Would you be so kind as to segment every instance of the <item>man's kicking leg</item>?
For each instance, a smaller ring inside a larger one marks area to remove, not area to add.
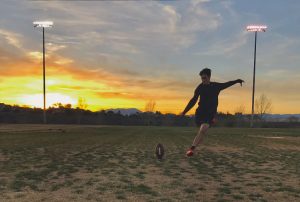
[[[203,142],[204,135],[205,135],[209,127],[209,124],[207,123],[202,123],[200,127],[198,132],[194,140],[191,148],[187,151],[186,155],[188,156],[192,156],[194,153],[194,151],[197,146]]]

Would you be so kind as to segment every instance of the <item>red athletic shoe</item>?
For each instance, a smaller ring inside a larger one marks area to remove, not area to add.
[[[193,156],[194,152],[192,149],[190,149],[186,152],[186,156],[189,157]]]

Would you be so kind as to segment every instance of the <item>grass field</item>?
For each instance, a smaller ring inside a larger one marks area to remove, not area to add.
[[[249,129],[227,128],[212,128],[207,135],[204,143],[195,156],[189,159],[185,157],[185,151],[190,146],[197,128],[173,127],[137,127],[103,126],[15,125],[0,125],[0,201],[129,201],[300,201],[300,129]],[[163,161],[156,160],[154,154],[156,143],[162,143],[165,147],[166,155]]]

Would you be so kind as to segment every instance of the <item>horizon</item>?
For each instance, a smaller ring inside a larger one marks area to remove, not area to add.
[[[300,114],[300,96],[299,92],[300,80],[300,29],[297,25],[300,19],[300,2],[292,0],[284,1],[276,0],[269,3],[256,0],[249,2],[243,2],[236,0],[228,0],[220,2],[210,0],[168,1],[113,1],[29,1],[5,0],[1,2],[0,15],[0,102],[12,105],[27,105],[33,107],[43,107],[42,78],[42,30],[34,28],[32,23],[37,20],[50,20],[54,22],[53,28],[45,30],[46,48],[46,85],[47,108],[55,103],[70,104],[76,106],[80,97],[85,99],[89,110],[94,111],[111,108],[135,108],[142,111],[150,100],[156,101],[156,112],[179,114],[183,110],[193,95],[195,89],[201,81],[199,75],[200,70],[207,67],[212,69],[211,81],[224,82],[241,78],[246,82],[241,88],[238,84],[220,93],[218,111],[234,113],[239,107],[244,107],[246,114],[251,113],[251,107],[253,64],[254,34],[246,31],[246,26],[252,24],[265,24],[269,27],[266,32],[258,33],[256,75],[256,99],[264,93],[272,102],[272,114]],[[187,114],[194,114],[196,105]]]
[[[96,112],[114,110],[137,110],[141,112],[142,113],[149,112],[154,113],[158,112],[162,114],[174,114],[180,116],[177,114],[169,112],[165,113],[164,113],[160,111],[154,110],[156,111],[146,111],[142,109],[134,108],[108,108],[106,109],[100,109],[95,111],[88,109],[83,109],[81,110],[88,110],[92,112]],[[33,107],[25,105],[20,105],[14,104],[16,105],[10,105],[8,106],[17,107],[22,107],[26,108],[43,110],[43,107]],[[263,115],[300,115],[300,113],[283,114],[267,113]],[[216,112],[218,113],[235,115],[235,113],[226,112],[220,111]],[[75,106],[71,105],[71,109],[77,109],[78,106],[76,104]],[[45,109],[47,110],[51,108],[59,108],[53,105],[47,108]],[[242,115],[249,116],[252,114],[250,113],[242,113]],[[193,113],[189,113],[187,116],[195,115]],[[68,105],[68,102],[67,104],[63,104],[63,108],[64,107],[67,107],[64,105]],[[1,103],[0,104],[8,105],[9,104]],[[54,103],[57,104],[61,104],[63,103]]]

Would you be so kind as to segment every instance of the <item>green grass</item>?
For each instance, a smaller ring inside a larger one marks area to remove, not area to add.
[[[197,129],[184,127],[137,127],[114,126],[102,127],[84,126],[78,127],[60,126],[66,132],[62,133],[57,130],[50,130],[38,132],[0,132],[0,201],[5,200],[11,193],[16,193],[11,200],[23,201],[18,193],[28,190],[44,194],[42,200],[50,200],[51,193],[65,190],[71,195],[66,195],[70,201],[74,194],[84,200],[94,201],[101,197],[111,201],[118,200],[179,201],[187,199],[192,200],[204,199],[206,201],[225,201],[240,200],[267,201],[282,200],[295,201],[300,195],[298,180],[300,176],[300,152],[294,148],[300,148],[300,129],[258,129],[214,128],[210,129],[199,152],[193,157],[188,160],[185,156],[185,151],[191,144]],[[156,159],[154,154],[156,143],[162,143],[165,147],[166,157],[161,162]],[[286,137],[279,139],[265,138],[275,136]],[[11,127],[23,127],[21,125]]]
[[[186,188],[183,190],[187,193],[197,193],[195,192],[197,191],[192,188]]]
[[[231,191],[229,187],[221,187],[223,188],[219,188],[218,190],[220,194],[231,194]]]
[[[232,195],[233,199],[238,200],[243,200],[245,198],[241,195],[233,195],[233,197]]]
[[[128,187],[127,186],[128,191],[139,194],[148,194],[154,196],[158,195],[157,194],[156,192],[151,189],[152,188],[148,186],[143,184],[138,184],[140,185],[132,185]]]

